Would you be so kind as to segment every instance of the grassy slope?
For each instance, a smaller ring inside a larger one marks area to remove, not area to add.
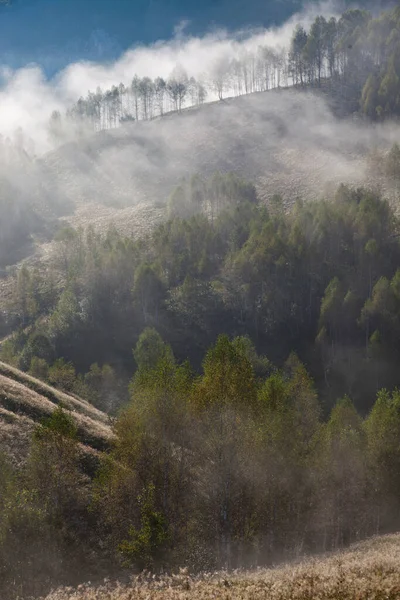
[[[107,415],[103,413],[84,401],[55,389],[7,364],[0,362],[0,449],[6,452],[17,463],[23,462],[29,449],[29,443],[33,429],[42,418],[50,415],[56,407],[62,405],[66,410],[70,411],[77,425],[81,448],[83,455],[95,457],[98,452],[107,448],[112,438],[112,434]]]
[[[56,189],[78,207],[96,202],[114,207],[114,214],[118,215],[117,207],[141,205],[164,202],[181,177],[189,177],[195,173],[210,175],[217,170],[233,171],[256,182],[262,199],[279,192],[290,201],[299,194],[312,198],[318,198],[327,184],[345,182],[359,184],[365,177],[362,152],[348,132],[345,122],[337,122],[339,131],[337,136],[333,134],[333,118],[330,109],[320,94],[298,92],[292,89],[251,94],[185,110],[180,114],[171,113],[152,121],[126,125],[116,130],[103,131],[78,142],[67,144],[43,157],[42,162]],[[133,211],[130,216],[131,226],[135,233],[141,228],[136,224],[145,221]],[[110,221],[110,213],[102,215],[105,221]],[[310,164],[302,164],[306,153]],[[92,219],[99,220],[92,210]]]
[[[394,600],[400,598],[400,534],[375,538],[354,546],[346,552],[333,554],[319,559],[310,560],[273,569],[230,575],[221,573],[192,579],[183,570],[178,576],[156,579],[140,576],[128,586],[112,586],[106,583],[103,587],[80,586],[79,590],[61,589],[50,594],[45,600],[129,600],[150,599],[154,600],[227,599],[309,600]]]

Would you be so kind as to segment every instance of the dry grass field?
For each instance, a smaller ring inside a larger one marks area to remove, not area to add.
[[[316,559],[312,559],[271,569],[229,574],[225,573],[206,574],[193,578],[183,570],[177,575],[158,577],[143,574],[133,579],[129,585],[115,585],[105,582],[101,587],[93,587],[89,584],[81,586],[75,590],[70,588],[59,589],[47,596],[46,600],[203,600],[219,599],[246,600],[394,600],[400,599],[400,535],[390,535],[376,538],[358,544],[343,552]]]
[[[108,417],[87,402],[76,397],[64,393],[0,361],[0,447],[16,464],[24,462],[28,452],[32,433],[38,422],[43,418],[48,416],[60,405],[72,414],[77,426],[80,444],[83,455],[96,457],[97,453],[108,447],[112,438],[112,434]]]

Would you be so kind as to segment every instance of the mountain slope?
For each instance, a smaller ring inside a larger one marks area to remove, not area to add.
[[[256,184],[260,199],[266,203],[276,194],[280,194],[287,206],[299,198],[312,200],[331,195],[340,183],[373,186],[385,184],[371,175],[368,157],[372,149],[388,149],[398,137],[398,127],[392,123],[373,125],[351,118],[337,118],[333,100],[327,94],[313,90],[298,90],[291,88],[251,94],[184,110],[181,114],[170,113],[150,121],[124,125],[117,129],[99,132],[64,145],[27,165],[23,177],[17,177],[18,169],[7,166],[5,175],[24,197],[28,197],[39,218],[45,221],[48,234],[34,235],[39,256],[48,252],[43,243],[50,239],[58,218],[74,227],[93,225],[103,231],[112,223],[124,234],[137,238],[146,234],[165,218],[165,204],[171,192],[181,179],[197,174],[207,178],[216,171],[233,171]],[[387,196],[397,200],[398,190],[388,190]],[[9,265],[21,258],[16,255],[14,261],[5,261]]]
[[[234,171],[256,183],[263,199],[279,192],[286,199],[293,199],[293,194],[311,198],[319,197],[328,187],[341,182],[359,184],[365,180],[367,167],[364,161],[365,155],[372,145],[387,141],[388,130],[377,131],[349,120],[336,120],[322,95],[289,89],[258,93],[186,110],[179,114],[173,113],[149,122],[127,124],[116,130],[104,131],[78,142],[68,144],[45,156],[41,162],[55,189],[67,199],[79,205],[89,202],[102,203],[116,207],[163,203],[180,178],[199,173],[206,176],[216,171]]]
[[[50,415],[57,406],[61,406],[71,414],[77,426],[80,445],[83,458],[95,458],[99,451],[105,450],[110,444],[113,437],[107,415],[98,410],[85,401],[59,391],[24,373],[15,368],[0,362],[0,450],[4,451],[16,464],[24,461],[29,450],[29,445],[32,432],[41,419]]]

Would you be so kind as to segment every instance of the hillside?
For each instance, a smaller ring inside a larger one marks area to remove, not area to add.
[[[287,208],[297,199],[315,200],[332,195],[340,183],[356,186],[380,187],[391,201],[398,201],[398,188],[386,180],[370,173],[369,155],[373,149],[387,150],[396,138],[397,126],[389,125],[375,126],[349,118],[338,119],[326,95],[309,90],[282,89],[256,93],[184,110],[181,114],[171,113],[155,120],[123,125],[118,129],[99,132],[62,146],[39,159],[29,162],[19,180],[8,164],[3,176],[12,179],[13,186],[18,184],[26,202],[43,225],[40,232],[32,229],[26,236],[29,242],[14,255],[14,260],[4,255],[6,265],[16,264],[21,259],[31,265],[47,266],[52,257],[53,244],[51,240],[58,227],[68,223],[75,228],[92,226],[103,233],[112,224],[123,234],[137,239],[147,234],[166,219],[166,202],[172,191],[182,178],[190,179],[195,173],[207,178],[217,171],[234,172],[255,184],[261,203],[268,203],[275,194],[281,195]],[[0,284],[0,307],[10,301],[11,284],[4,271]],[[12,239],[19,233],[10,226],[6,228]]]
[[[333,115],[324,97],[310,92],[298,92],[290,89],[257,93],[189,109],[179,114],[173,113],[149,122],[126,124],[119,129],[100,132],[80,142],[68,144],[45,156],[42,163],[57,189],[68,199],[79,205],[88,202],[104,203],[115,207],[130,206],[146,202],[151,204],[164,202],[179,179],[197,173],[207,176],[216,171],[233,171],[256,182],[261,193],[266,198],[278,192],[289,199],[295,190],[297,195],[319,197],[327,185],[340,182],[361,183],[365,177],[365,167],[362,160],[374,140],[374,144],[385,143],[386,131],[377,132],[346,120],[338,121]],[[303,176],[312,172],[313,176],[309,180]],[[348,135],[350,126],[355,135]],[[307,154],[307,165],[302,161]]]
[[[64,113],[53,111],[42,132],[57,149],[36,158],[21,137],[0,141],[0,390],[0,597],[14,600],[122,600],[146,598],[260,598],[303,600],[392,600],[400,597],[400,374],[400,100],[400,9],[376,18],[357,8],[337,19],[318,16],[307,31],[299,24],[287,49],[260,46],[215,68],[206,86],[176,67],[168,79],[133,76],[130,84],[89,93]]]
[[[1,362],[0,367],[0,450],[7,453],[15,464],[23,463],[29,450],[31,435],[35,427],[41,419],[50,415],[57,406],[61,406],[71,413],[77,426],[81,452],[84,458],[95,458],[98,452],[107,448],[112,438],[108,416],[81,399],[66,394],[6,364]]]
[[[380,187],[391,201],[397,200],[398,190],[385,180],[370,174],[369,153],[377,149],[386,151],[396,139],[397,127],[390,124],[377,126],[349,117],[340,119],[335,116],[331,100],[324,94],[309,90],[282,89],[251,94],[185,110],[180,114],[172,113],[150,121],[124,125],[118,129],[99,132],[82,141],[65,145],[45,156],[40,162],[53,188],[74,210],[63,219],[75,227],[92,225],[104,231],[111,222],[125,235],[142,236],[165,218],[164,204],[179,180],[197,174],[207,177],[217,171],[233,172],[255,183],[261,201],[267,203],[276,194],[281,195],[286,205],[291,205],[296,199],[315,200],[332,194],[340,183],[356,186]]]
[[[288,207],[298,198],[314,200],[331,195],[340,183],[381,188],[390,200],[397,201],[398,189],[386,181],[371,174],[369,156],[373,150],[387,150],[397,138],[397,125],[376,125],[351,117],[338,118],[336,105],[327,94],[312,89],[296,90],[292,88],[259,92],[183,110],[180,114],[173,112],[153,120],[124,125],[117,129],[98,132],[64,145],[29,164],[23,178],[17,178],[14,173],[17,167],[8,165],[3,175],[16,186],[43,225],[40,233],[33,229],[28,237],[35,244],[25,245],[23,255],[34,254],[40,260],[48,258],[52,246],[47,244],[59,224],[67,223],[75,227],[92,225],[103,232],[112,222],[122,234],[138,238],[148,233],[165,219],[165,204],[172,191],[182,178],[188,179],[195,174],[207,177],[218,171],[235,173],[255,183],[260,200],[267,203],[276,194],[280,194]],[[15,256],[14,263],[21,258],[20,250]],[[5,264],[11,265],[14,261],[5,257]]]
[[[364,598],[371,600],[396,600],[400,594],[400,576],[398,568],[400,557],[400,535],[392,535],[374,538],[369,541],[355,545],[345,552],[337,553],[318,559],[295,563],[273,569],[231,574],[221,573],[209,574],[193,578],[183,568],[177,576],[148,577],[144,574],[133,579],[131,584],[119,585],[105,584],[97,588],[90,585],[80,586],[77,590],[69,589],[60,589],[47,596],[45,600],[116,600],[163,599],[167,600],[202,599],[236,599],[305,600],[352,600]]]

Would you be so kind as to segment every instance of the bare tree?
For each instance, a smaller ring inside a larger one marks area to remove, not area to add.
[[[139,109],[140,87],[140,78],[136,75],[135,75],[132,81],[131,85],[131,89],[134,106],[135,116],[136,121],[140,120],[139,119]]]
[[[181,111],[183,106],[188,89],[188,77],[186,71],[182,67],[178,65],[174,69],[171,74],[167,84],[167,91],[170,97],[173,104],[174,110]]]
[[[139,84],[139,95],[142,107],[142,119],[146,120],[152,117],[152,110],[154,91],[154,85],[152,81],[149,77],[143,77]]]
[[[164,79],[160,77],[157,77],[154,83],[155,102],[158,109],[159,114],[162,116],[164,112],[164,104],[167,85]]]
[[[231,76],[231,61],[230,57],[226,56],[222,56],[214,62],[211,72],[210,81],[210,85],[212,89],[218,96],[219,100],[223,99],[224,92],[228,90],[230,86]]]

